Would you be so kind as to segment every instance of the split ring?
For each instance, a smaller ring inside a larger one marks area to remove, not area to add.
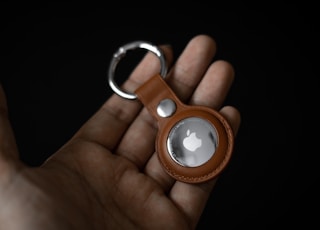
[[[115,52],[111,61],[110,64],[108,71],[108,81],[109,85],[115,93],[124,98],[132,100],[137,98],[137,95],[133,93],[123,91],[117,84],[114,79],[115,75],[115,71],[117,66],[121,59],[125,57],[127,51],[132,50],[139,48],[145,49],[152,52],[154,54],[159,58],[160,62],[160,74],[162,78],[165,78],[167,73],[167,67],[165,57],[162,51],[156,46],[148,42],[142,41],[135,41],[130,43],[129,43],[121,47]]]

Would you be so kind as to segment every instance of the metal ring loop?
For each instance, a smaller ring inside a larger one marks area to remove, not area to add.
[[[108,72],[108,82],[113,91],[120,96],[127,99],[131,99],[132,100],[137,98],[137,95],[133,93],[129,93],[124,91],[115,83],[114,78],[115,72],[117,65],[120,61],[126,54],[127,50],[133,50],[139,48],[145,49],[152,52],[153,53],[159,58],[160,62],[160,75],[164,78],[166,77],[167,71],[167,67],[165,58],[163,52],[156,46],[148,42],[142,41],[136,41],[129,43],[121,47],[115,52],[111,61],[110,64]]]

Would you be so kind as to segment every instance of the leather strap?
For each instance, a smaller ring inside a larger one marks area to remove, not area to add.
[[[181,102],[172,90],[167,84],[162,77],[158,74],[156,75],[155,75],[138,88],[135,92],[137,96],[144,106],[148,109],[150,113],[158,122],[158,124],[159,128],[166,124],[171,117],[164,118],[159,116],[157,113],[157,108],[160,102],[164,99],[170,99],[176,103],[177,108],[176,113],[181,111],[184,110],[185,105]]]

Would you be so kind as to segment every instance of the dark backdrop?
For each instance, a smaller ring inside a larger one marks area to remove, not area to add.
[[[319,225],[317,219],[319,202],[316,185],[319,181],[316,157],[319,151],[312,149],[311,133],[303,131],[305,126],[313,129],[316,117],[313,112],[306,117],[302,115],[313,110],[318,105],[309,103],[319,86],[316,76],[314,57],[316,53],[316,42],[315,33],[317,29],[312,6],[305,8],[292,4],[268,9],[264,7],[251,8],[247,6],[239,5],[233,10],[224,10],[204,5],[200,7],[186,10],[172,8],[164,9],[132,8],[117,10],[100,7],[46,4],[48,6],[30,6],[21,7],[1,5],[1,81],[7,94],[11,120],[16,136],[22,160],[30,165],[39,165],[71,137],[74,133],[100,106],[112,94],[107,85],[106,72],[111,56],[118,47],[133,40],[148,40],[156,44],[172,44],[176,58],[190,39],[194,36],[203,33],[210,35],[215,38],[218,48],[216,58],[227,60],[235,66],[236,78],[226,102],[237,107],[242,115],[242,123],[237,137],[234,155],[227,169],[220,178],[210,198],[197,229],[232,229],[241,228],[272,229],[279,227]]]

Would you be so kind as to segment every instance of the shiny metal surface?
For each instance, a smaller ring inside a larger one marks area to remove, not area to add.
[[[161,101],[157,107],[157,112],[159,116],[164,117],[171,117],[169,116],[173,115],[176,110],[176,105],[174,101],[170,99],[165,99]]]
[[[132,50],[139,48],[145,49],[152,52],[153,53],[159,58],[160,62],[160,75],[164,78],[166,77],[167,71],[167,67],[164,54],[163,53],[158,47],[148,42],[142,41],[135,41],[130,43],[129,43],[119,48],[114,54],[112,59],[111,60],[108,71],[108,81],[109,85],[114,92],[120,96],[127,99],[135,99],[138,97],[133,93],[131,93],[123,91],[117,84],[114,79],[115,75],[116,68],[121,59],[125,57],[127,51]]]
[[[201,165],[205,163],[214,155],[216,148],[218,144],[217,135],[216,131],[212,124],[206,120],[196,117],[192,117],[181,120],[171,129],[167,141],[167,148],[171,158],[179,164],[186,167],[196,167]]]

